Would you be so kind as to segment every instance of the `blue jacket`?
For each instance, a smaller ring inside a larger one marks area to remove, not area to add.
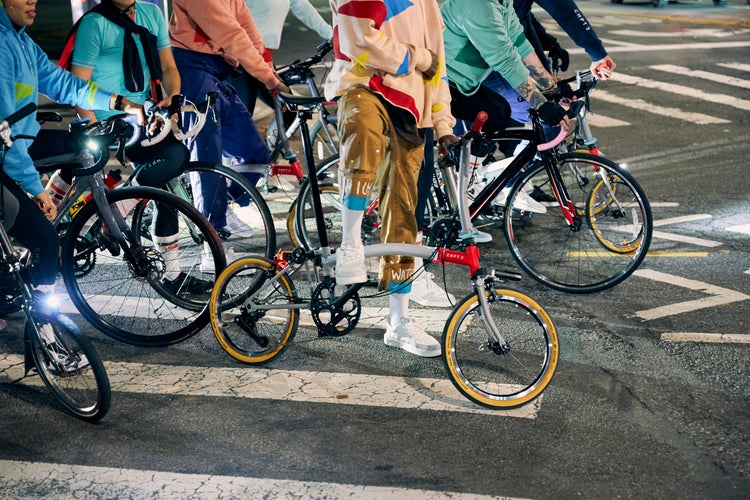
[[[0,52],[2,59],[0,66],[0,120],[31,102],[38,103],[38,94],[41,93],[58,102],[78,106],[89,109],[108,109],[111,93],[103,91],[95,84],[77,78],[52,62],[38,45],[32,41],[23,28],[16,30],[0,1]],[[31,141],[18,139],[7,153],[4,163],[4,171],[12,178],[28,193],[35,197],[44,190],[27,150]],[[39,128],[35,112],[12,126],[12,135],[36,136]]]
[[[568,35],[579,47],[583,48],[593,61],[598,61],[607,56],[607,52],[591,25],[573,0],[513,0],[514,8],[519,19],[524,26],[525,30],[531,29],[529,15],[534,1],[546,11],[565,31]],[[546,60],[542,48],[534,46],[535,50],[542,61]]]

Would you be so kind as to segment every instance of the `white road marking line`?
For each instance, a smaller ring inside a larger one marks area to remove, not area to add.
[[[678,332],[670,332],[661,334],[661,340],[672,342],[689,342],[712,343],[750,343],[750,334],[734,334],[712,333]]]
[[[750,299],[748,295],[732,290],[698,281],[647,269],[641,269],[634,272],[634,275],[644,278],[666,283],[711,295],[710,297],[671,304],[646,310],[637,311],[636,315],[646,321],[697,310]]]
[[[739,71],[750,72],[750,64],[735,62],[731,62],[729,63],[717,63],[717,67],[718,66]]]
[[[590,125],[599,128],[605,128],[623,126],[628,126],[632,123],[625,121],[592,113],[587,115],[587,119]]]
[[[746,224],[744,225],[740,225],[728,227],[726,229],[727,231],[743,233],[748,234],[750,235],[750,224]]]
[[[729,38],[750,32],[750,30],[743,29],[739,30],[729,30],[718,28],[694,28],[682,30],[678,32],[647,32],[636,30],[613,30],[608,32],[609,35],[612,35],[643,38],[679,38],[692,37],[715,38]]]
[[[652,237],[665,239],[678,242],[711,248],[714,248],[722,245],[724,243],[711,240],[704,239],[660,231],[653,231]]]
[[[653,209],[655,207],[666,208],[671,208],[680,206],[681,205],[677,202],[651,202],[650,205]]]
[[[653,65],[649,68],[661,71],[701,79],[742,88],[746,89],[750,89],[750,81],[738,78],[722,75],[716,73],[698,70],[692,70],[682,66],[667,64],[662,65]]]
[[[329,499],[366,498],[389,500],[398,500],[406,498],[418,500],[437,499],[475,500],[498,499],[495,495],[489,496],[417,489],[320,482],[313,482],[219,475],[191,474],[146,470],[20,461],[0,460],[0,490],[10,498],[29,498],[29,491],[51,491],[58,498],[75,498],[83,496],[90,498],[240,498],[247,499],[286,498],[325,498]]]
[[[706,92],[691,87],[653,80],[636,76],[628,75],[619,72],[615,72],[612,76],[612,80],[623,83],[633,85],[659,90],[666,92],[678,94],[682,97],[690,97],[743,110],[750,111],[750,101],[738,98],[730,95]]]
[[[712,42],[681,44],[652,44],[646,45],[640,44],[629,44],[625,46],[615,46],[616,42],[610,39],[600,39],[606,45],[609,53],[642,52],[659,52],[672,51],[703,50],[709,50],[727,48],[741,48],[750,47],[750,42],[745,41],[727,42]],[[585,55],[584,49],[578,48],[568,50],[569,54]]]
[[[474,404],[459,393],[448,379],[419,378],[341,373],[270,369],[248,366],[233,368],[216,368],[193,366],[175,366],[137,363],[105,362],[112,391],[142,394],[240,398],[381,407],[455,412],[519,418],[535,419],[541,404],[543,395],[525,406],[510,410],[489,410]],[[11,354],[0,354],[0,383],[14,381],[23,377],[23,356]],[[25,384],[42,385],[41,379],[35,376],[24,379]]]
[[[685,112],[678,108],[672,108],[659,106],[648,102],[642,99],[636,99],[624,98],[603,90],[597,89],[597,96],[608,102],[655,114],[685,121],[700,125],[728,123],[731,121],[724,119],[699,113],[689,112]]]
[[[713,217],[709,214],[692,214],[694,215],[689,215],[669,218],[656,220],[653,221],[653,226],[656,227],[665,225],[676,224],[687,222],[691,222],[697,220],[710,219]]]
[[[99,316],[104,315],[127,317],[156,320],[156,319],[177,321],[195,317],[198,313],[180,308],[159,297],[152,302],[143,297],[131,297],[107,295],[98,295],[94,297],[90,297],[86,300]],[[67,314],[80,314],[77,308],[66,294],[60,294],[60,312]],[[153,308],[154,303],[159,304],[158,311]]]

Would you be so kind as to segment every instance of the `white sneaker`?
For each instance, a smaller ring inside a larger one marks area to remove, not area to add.
[[[477,244],[487,243],[492,242],[493,238],[493,236],[489,233],[474,228],[474,230],[475,234],[474,239]]]
[[[212,254],[208,246],[205,242],[201,257],[201,262],[199,268],[200,272],[205,273],[215,273],[215,267]],[[239,258],[235,253],[232,247],[223,246],[226,259],[227,265]]]
[[[223,240],[228,240],[226,239],[250,238],[253,233],[252,227],[241,219],[234,211],[231,207],[228,207],[226,213],[226,225],[218,231]]]
[[[525,191],[521,191],[516,198],[512,209],[525,212],[542,213],[546,213],[547,210],[545,206],[535,200],[528,194]],[[505,206],[510,189],[511,188],[504,188],[496,197],[493,201],[494,204]]]
[[[441,288],[438,284],[434,282],[434,274],[423,270],[416,272],[416,276],[412,283],[411,291],[408,295],[409,299],[423,306],[430,307],[452,307],[455,303],[455,297]]]
[[[363,246],[342,246],[336,250],[336,266],[335,270],[336,282],[339,285],[347,285],[361,283],[365,283],[368,281],[367,270],[365,263],[364,250]]]
[[[396,325],[392,325],[390,319],[390,315],[386,319],[388,327],[384,336],[384,343],[389,346],[400,348],[414,355],[425,357],[435,357],[441,355],[441,346],[439,341],[418,327],[414,321],[408,318],[402,318]]]

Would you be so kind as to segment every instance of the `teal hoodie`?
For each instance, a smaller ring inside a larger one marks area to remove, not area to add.
[[[24,28],[16,30],[6,12],[5,8],[0,0],[0,52],[2,59],[0,66],[0,119],[3,119],[30,102],[38,103],[38,94],[41,93],[58,102],[78,106],[89,109],[108,109],[111,93],[103,91],[95,84],[79,79],[50,61],[44,52],[26,33]],[[31,143],[31,139],[20,139],[15,142],[6,155],[3,168],[6,174],[16,181],[24,190],[33,196],[40,194],[44,189],[27,151]],[[35,112],[12,126],[12,135],[36,136],[39,128]]]
[[[454,83],[463,94],[470,95],[476,92],[482,82],[492,70],[496,71],[515,88],[522,84],[530,74],[522,59],[533,52],[533,48],[525,37],[523,29],[514,10],[512,0],[448,0],[441,5],[441,13],[445,27],[443,34],[445,47],[447,74],[450,81]]]

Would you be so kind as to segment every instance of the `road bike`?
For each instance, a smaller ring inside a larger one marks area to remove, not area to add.
[[[23,311],[26,317],[24,332],[24,357],[10,355],[0,356],[0,372],[23,362],[25,378],[31,371],[36,372],[60,403],[74,415],[84,420],[94,422],[101,420],[109,410],[111,402],[111,394],[108,376],[97,351],[72,320],[59,312],[56,295],[43,293],[32,286],[26,276],[32,258],[29,250],[16,247],[0,222],[0,274],[2,281],[0,296],[4,310]],[[5,155],[16,138],[11,136],[11,125],[36,110],[36,104],[31,103],[0,122],[0,175],[4,181],[12,182],[2,171]],[[4,207],[3,193],[0,188],[0,208]]]
[[[532,119],[531,128],[512,127],[489,135],[482,152],[487,155],[485,170],[494,172],[483,186],[476,176],[469,185],[472,200],[468,210],[472,220],[501,221],[506,241],[513,257],[525,272],[541,283],[554,289],[571,293],[592,293],[615,286],[633,273],[645,258],[652,237],[653,227],[651,208],[644,191],[629,172],[600,154],[585,122],[585,104],[573,102],[572,112],[578,117],[577,124],[568,141],[558,148],[539,150],[537,146],[544,141],[545,127],[538,119]],[[441,218],[430,227],[428,242],[449,245],[455,242],[459,224],[456,218],[455,160],[440,164],[440,185],[454,215]],[[519,144],[511,157],[497,159],[492,155],[499,149],[507,150],[508,143]]]
[[[475,232],[468,217],[462,217],[461,247],[457,249],[400,244],[379,244],[365,246],[365,256],[408,255],[423,258],[425,262],[457,264],[468,267],[473,292],[458,303],[447,320],[442,337],[442,359],[453,384],[468,399],[488,408],[507,409],[528,403],[540,395],[550,382],[556,368],[559,351],[556,329],[546,311],[531,298],[517,291],[497,287],[501,281],[521,279],[517,274],[486,270],[480,266],[479,251],[474,240]],[[335,250],[329,247],[318,190],[317,175],[309,178],[320,246],[310,250],[298,247],[291,251],[280,251],[273,260],[260,256],[237,260],[218,276],[211,298],[211,325],[217,339],[224,350],[235,359],[250,364],[264,364],[278,357],[292,341],[298,329],[302,310],[309,310],[320,336],[340,336],[351,332],[357,325],[362,310],[359,293],[364,283],[341,288],[335,281]],[[308,118],[321,102],[320,98],[280,95],[281,99],[303,118]],[[465,188],[469,180],[468,153],[481,135],[479,120],[475,129],[461,144],[462,175],[459,184]],[[313,165],[308,127],[302,121],[303,149],[308,166]],[[304,284],[298,287],[294,278],[302,280]],[[465,214],[465,202],[460,213]]]
[[[120,341],[140,346],[162,346],[181,341],[200,331],[209,322],[208,301],[215,274],[227,266],[224,250],[215,229],[190,203],[164,190],[150,187],[125,187],[109,190],[102,173],[109,159],[109,150],[130,125],[121,115],[89,126],[84,123],[72,123],[70,135],[76,146],[73,150],[42,158],[34,158],[35,167],[42,175],[62,168],[70,170],[73,180],[60,201],[54,224],[61,236],[61,272],[71,300],[81,314],[98,330]],[[173,214],[179,231],[167,241],[160,240],[156,210]],[[200,270],[207,260],[211,265],[211,271]]]
[[[167,182],[165,189],[197,207],[215,228],[227,252],[227,257],[232,259],[247,254],[257,254],[274,255],[276,248],[276,230],[272,215],[265,200],[255,185],[259,177],[268,172],[268,165],[247,164],[227,166],[204,161],[189,161],[182,170],[181,174]],[[140,137],[138,132],[130,133],[131,129],[116,139],[118,150],[115,156],[122,166],[127,168],[125,145],[138,140],[143,140],[144,145],[151,146],[156,145],[170,135],[180,142],[192,138],[200,132],[207,120],[214,119],[213,111],[218,93],[212,92],[207,94],[205,102],[197,104],[186,101],[182,95],[173,96],[171,105],[163,109],[158,109],[153,101],[148,100],[144,103],[147,119],[145,131],[160,117],[167,125],[162,127],[159,133],[149,137]],[[225,211],[227,226],[219,226],[211,210],[203,207],[209,204],[202,200],[214,200],[226,199]],[[128,186],[139,173],[139,167],[119,185]],[[199,197],[193,188],[201,185]]]

